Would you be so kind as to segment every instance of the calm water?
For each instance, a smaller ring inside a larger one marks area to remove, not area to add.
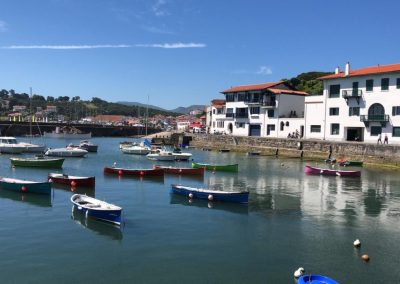
[[[91,220],[86,220],[79,215],[71,216],[70,189],[54,188],[51,198],[40,196],[0,191],[0,283],[276,283],[294,283],[292,274],[301,265],[309,272],[328,275],[341,283],[400,283],[399,257],[400,253],[400,176],[397,172],[362,169],[362,179],[332,177],[306,176],[303,172],[304,163],[298,160],[277,159],[270,157],[249,157],[243,154],[209,152],[190,149],[198,162],[239,163],[240,173],[208,172],[203,179],[167,176],[163,179],[141,179],[103,175],[103,167],[117,161],[118,166],[150,168],[153,164],[144,157],[121,154],[118,147],[121,138],[97,138],[91,140],[99,146],[99,151],[84,158],[70,158],[64,162],[63,173],[96,176],[96,189],[85,193],[124,207],[125,225],[122,231],[106,224]],[[224,204],[195,200],[190,204],[186,198],[169,195],[170,183],[230,189],[247,189],[251,192],[249,205]],[[49,170],[10,167],[9,155],[0,155],[0,176],[45,180]],[[46,140],[47,147],[66,146],[66,140]],[[352,243],[357,237],[362,241],[361,250],[354,249]],[[360,260],[360,255],[367,253],[372,258],[368,264]],[[190,166],[188,162],[179,162],[180,165]]]

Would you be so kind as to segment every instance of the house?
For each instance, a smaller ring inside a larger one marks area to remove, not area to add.
[[[13,108],[13,110],[11,111],[16,112],[22,112],[26,110],[26,106],[22,105],[14,105]]]
[[[223,99],[215,99],[211,101],[211,104],[208,109],[207,114],[206,120],[207,118],[208,120],[206,123],[208,127],[207,131],[209,132],[207,133],[225,133],[225,119],[226,121],[225,109],[226,101]]]
[[[225,106],[215,106],[216,111],[212,118],[211,134],[214,131],[240,136],[252,136],[275,137],[286,138],[289,134],[296,133],[301,137],[304,130],[304,105],[305,97],[309,94],[297,90],[285,81],[279,81],[266,83],[250,85],[243,85],[231,88],[221,92],[225,97]]]
[[[323,95],[307,97],[305,103],[305,138],[311,138],[338,141],[354,141],[377,142],[378,136],[382,134],[382,142],[386,134],[391,142],[400,143],[400,64],[382,65],[367,67],[351,71],[350,63],[346,63],[344,71],[340,71],[338,67],[333,74],[320,77],[323,82]]]

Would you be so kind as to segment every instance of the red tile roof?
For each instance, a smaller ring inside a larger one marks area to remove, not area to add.
[[[339,74],[333,74],[320,77],[318,79],[322,80],[339,78],[348,77],[359,76],[375,74],[386,73],[396,72],[400,72],[400,64],[391,64],[389,65],[382,65],[367,67],[355,70],[350,70],[350,72],[348,76],[347,75],[346,77],[344,72],[339,72]]]
[[[225,105],[225,100],[221,99],[215,99],[211,101],[212,105],[214,106],[221,105]]]
[[[308,93],[300,91],[288,90],[283,89],[279,89],[269,88],[268,91],[270,91],[275,94],[287,94],[300,95],[307,96],[308,94]]]
[[[262,90],[273,87],[280,84],[284,82],[285,81],[280,81],[276,82],[272,82],[259,84],[247,85],[243,85],[231,88],[221,92],[221,93],[225,93],[238,92],[247,91]]]

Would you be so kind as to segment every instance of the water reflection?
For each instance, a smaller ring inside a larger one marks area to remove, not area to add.
[[[51,199],[51,195],[47,195],[27,193],[23,193],[0,189],[0,198],[8,199],[10,200],[22,202],[32,205],[42,207],[51,207],[52,205]]]
[[[131,180],[142,181],[158,183],[164,183],[164,176],[142,176],[126,175],[122,175],[122,176],[114,174],[106,174],[105,172],[104,177],[104,179],[107,180],[113,180],[115,181],[116,179],[120,181],[125,180]]]
[[[86,187],[82,186],[72,187],[70,185],[58,184],[52,183],[52,188],[56,189],[60,189],[68,191],[75,194],[85,194],[91,197],[95,197],[95,187]]]
[[[120,226],[115,226],[115,225],[103,222],[89,218],[86,218],[85,215],[78,211],[72,209],[72,211],[71,218],[78,224],[85,228],[89,229],[89,230],[94,232],[99,235],[102,236],[109,238],[113,240],[122,240],[123,236],[122,230],[121,230]]]

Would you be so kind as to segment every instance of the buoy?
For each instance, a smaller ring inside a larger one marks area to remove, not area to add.
[[[182,171],[182,169],[179,169],[179,173],[183,172]]]
[[[140,171],[140,175],[143,176],[144,174],[144,172],[142,171]]]
[[[188,197],[189,195],[189,198],[193,198],[193,193],[189,193]]]
[[[54,181],[50,178],[49,177],[48,182],[52,183]]]
[[[77,185],[76,181],[72,180],[71,183],[71,187],[75,187]]]
[[[361,243],[359,239],[356,239],[353,243],[354,247],[359,248],[361,245]]]
[[[208,200],[211,201],[213,201],[213,195],[209,194],[208,196]]]
[[[23,185],[21,188],[22,191],[26,191],[27,187],[26,189],[26,186]]]
[[[120,175],[122,175],[123,174],[122,170],[119,170],[118,173]]]
[[[116,167],[117,163],[118,162],[114,162],[113,165],[113,167]]]
[[[361,256],[362,260],[365,260],[363,261],[368,262],[370,259],[368,255],[366,254],[365,254]]]
[[[298,278],[304,274],[305,270],[303,267],[299,267],[294,273],[294,277],[297,278]]]

